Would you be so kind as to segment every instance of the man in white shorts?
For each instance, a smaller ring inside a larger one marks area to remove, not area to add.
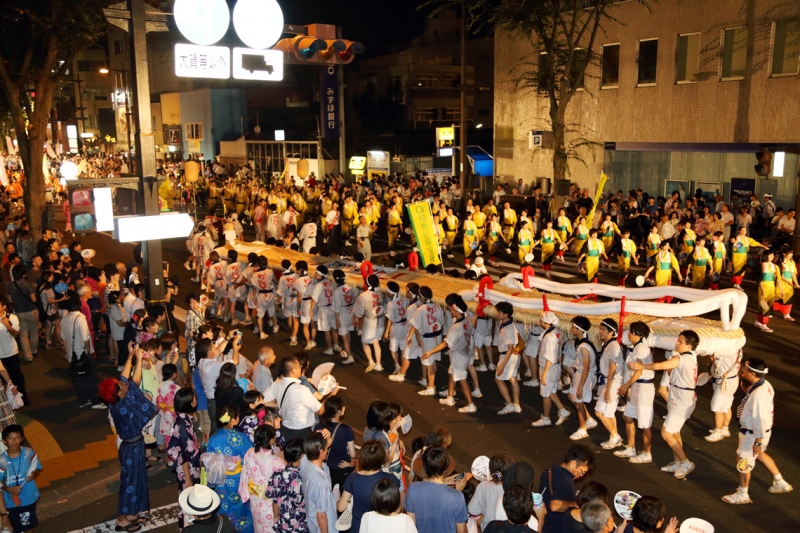
[[[297,290],[295,285],[298,277],[291,267],[291,261],[284,259],[281,263],[283,271],[282,275],[279,281],[276,294],[282,309],[283,314],[287,321],[287,325],[291,333],[290,345],[295,346],[298,344],[297,339],[297,335],[299,328],[299,317],[297,301]],[[277,325],[273,327],[273,332],[277,332]]]
[[[571,440],[578,440],[588,437],[588,430],[597,426],[597,421],[592,417],[586,405],[592,401],[592,395],[596,381],[596,350],[589,338],[588,333],[591,327],[591,321],[586,316],[577,316],[572,319],[571,332],[575,339],[574,343],[576,355],[573,378],[568,393],[568,398],[575,405],[579,423],[579,429],[569,436]]]
[[[312,293],[312,314],[316,308],[318,315],[318,330],[325,333],[327,348],[324,352],[325,355],[333,355],[335,351],[340,353],[341,349],[338,345],[338,333],[336,329],[336,315],[333,309],[333,296],[334,288],[332,283],[328,278],[328,268],[324,265],[319,265],[316,270],[316,277],[317,283]]]
[[[467,306],[462,297],[456,294],[449,294],[446,299],[448,310],[452,317],[453,323],[448,330],[445,339],[431,351],[426,351],[422,356],[423,361],[429,357],[433,352],[449,349],[450,359],[450,366],[448,372],[448,387],[447,397],[439,400],[440,405],[454,406],[455,383],[459,382],[463,393],[467,401],[467,406],[457,409],[461,413],[475,413],[478,409],[474,404],[467,379],[468,371],[474,360],[474,349],[472,345],[473,333],[473,324],[467,312]]]
[[[367,279],[367,290],[358,296],[353,313],[356,318],[361,334],[362,348],[368,360],[368,365],[365,371],[370,372],[374,370],[379,372],[383,370],[382,363],[382,354],[380,342],[385,330],[385,317],[386,307],[383,294],[380,290],[380,283],[378,277],[371,274]]]
[[[521,383],[524,387],[540,387],[539,374],[540,371],[538,359],[539,355],[540,339],[542,332],[546,329],[540,324],[535,326],[527,326],[522,333],[523,337],[527,332],[526,346],[523,360],[527,368],[525,376],[531,378]]]
[[[401,294],[399,285],[393,281],[387,282],[387,292],[389,295],[389,300],[386,305],[386,310],[387,326],[382,339],[389,341],[390,350],[395,366],[393,375],[399,374],[402,368],[400,358],[406,346],[407,324],[407,317],[408,299]]]
[[[560,355],[561,353],[559,320],[552,311],[545,311],[540,318],[541,327],[545,330],[539,336],[538,362],[540,389],[540,394],[543,399],[543,405],[542,418],[532,423],[532,427],[542,427],[551,426],[550,413],[554,402],[558,408],[558,418],[555,425],[560,425],[569,418],[570,412],[563,405],[557,394],[560,385],[561,373]]]
[[[424,396],[434,396],[436,392],[435,385],[436,363],[441,360],[441,352],[434,350],[440,343],[443,333],[444,318],[441,308],[432,302],[433,293],[430,287],[422,286],[419,290],[420,305],[416,310],[411,322],[412,327],[408,335],[414,335],[423,353],[430,352],[427,358],[421,360],[427,379],[425,384],[426,388],[417,394]]]
[[[260,331],[257,313],[257,299],[258,293],[252,285],[252,276],[260,268],[258,255],[251,251],[248,255],[247,267],[243,270],[240,280],[243,286],[244,296],[244,306],[246,317],[246,323],[254,326],[253,332],[258,335]]]
[[[652,438],[653,404],[655,396],[654,376],[655,372],[651,370],[630,371],[630,378],[620,387],[619,396],[625,396],[630,389],[630,396],[624,410],[623,417],[626,429],[627,445],[624,449],[615,451],[614,456],[628,458],[631,463],[642,464],[652,462],[651,448]],[[646,364],[653,363],[652,352],[647,343],[647,339],[651,332],[649,326],[643,322],[632,322],[629,328],[628,338],[633,345],[628,351],[625,364],[636,361]],[[636,426],[642,430],[643,445],[642,452],[637,454],[635,446]]]
[[[599,362],[598,385],[598,398],[595,408],[595,414],[600,421],[608,431],[610,436],[609,440],[600,444],[605,449],[610,450],[622,444],[622,439],[617,430],[616,412],[619,398],[618,392],[622,382],[622,367],[624,363],[621,348],[617,341],[618,327],[617,322],[609,317],[601,322],[599,329],[599,337],[603,343]]]
[[[343,348],[341,355],[344,359],[352,359],[352,354],[350,342],[350,334],[354,329],[353,312],[358,292],[345,282],[346,276],[342,270],[337,269],[333,271],[333,276],[336,286],[334,290],[332,308],[336,315],[336,323],[338,334],[342,340]]]
[[[193,247],[192,252],[196,259],[195,270],[196,276],[191,280],[196,283],[201,282],[201,289],[205,290],[205,284],[206,264],[209,259],[210,255],[214,248],[214,240],[206,233],[206,226],[201,224],[198,228],[198,231],[192,239]]]
[[[236,303],[242,299],[245,294],[244,284],[246,280],[242,276],[245,269],[246,265],[238,259],[238,252],[235,250],[228,250],[228,263],[225,273],[225,280],[227,287],[227,300],[229,304],[229,314],[231,318],[231,325],[234,326],[240,324],[236,318]],[[245,325],[250,325],[249,320],[245,320]]]
[[[389,380],[395,382],[401,382],[405,381],[405,375],[408,370],[411,361],[419,358],[422,352],[413,328],[411,321],[420,304],[418,297],[419,291],[419,284],[412,282],[406,285],[406,297],[409,301],[406,311],[406,337],[400,371],[389,376]],[[427,388],[427,375],[424,373],[419,383]]]
[[[675,350],[678,354],[663,362],[646,364],[639,362],[631,361],[628,366],[631,371],[644,370],[670,370],[670,382],[668,402],[668,415],[662,426],[661,435],[673,452],[674,461],[661,468],[662,471],[673,473],[676,478],[683,479],[696,467],[687,457],[684,451],[680,431],[693,412],[696,404],[696,396],[695,391],[697,375],[697,360],[695,351],[699,343],[699,336],[693,330],[684,330],[678,337]]]
[[[740,423],[739,442],[737,450],[737,469],[739,473],[739,486],[737,492],[723,497],[723,501],[732,504],[746,504],[751,503],[748,492],[751,473],[757,461],[761,461],[773,476],[773,482],[769,489],[769,493],[784,493],[792,491],[793,487],[784,480],[775,462],[766,452],[772,434],[774,405],[774,389],[765,379],[768,369],[764,360],[757,358],[750,358],[745,363],[741,373],[743,388],[746,386],[745,394],[736,412]]]
[[[267,217],[266,233],[268,237],[279,241],[283,239],[283,228],[284,230],[283,218],[279,212],[276,204],[269,204],[270,213]]]
[[[206,282],[207,291],[214,291],[214,300],[211,314],[219,318],[223,318],[226,323],[229,319],[225,314],[227,307],[227,286],[225,280],[225,271],[227,266],[226,262],[222,261],[217,251],[212,251],[210,255],[211,264],[208,270]]]
[[[714,416],[715,428],[709,431],[709,435],[703,437],[709,442],[716,442],[730,436],[729,425],[732,418],[732,406],[734,399],[734,394],[739,386],[739,374],[742,351],[738,350],[736,354],[712,355],[713,362],[710,370],[713,392],[710,406]]]
[[[268,265],[268,260],[266,256],[260,256],[258,259],[258,269],[254,271],[250,277],[250,282],[255,293],[256,313],[256,317],[257,326],[260,330],[260,339],[266,339],[269,321],[273,323],[273,332],[277,326],[276,308],[275,279],[273,270]]]
[[[493,362],[492,343],[492,327],[493,321],[491,317],[485,315],[477,317],[474,330],[474,344],[480,363],[480,365],[475,369],[479,372],[485,372],[489,370],[495,371],[496,367]],[[483,352],[485,349],[485,359]],[[487,273],[485,276],[489,277]]]
[[[498,347],[500,357],[495,374],[495,382],[505,402],[504,408],[499,411],[498,415],[504,415],[512,413],[521,413],[521,408],[519,402],[519,395],[518,372],[520,361],[520,355],[517,349],[519,342],[519,335],[516,325],[513,320],[513,306],[508,302],[503,301],[496,304],[495,308],[499,325],[497,329],[495,343]],[[511,397],[506,384],[506,380],[511,384]]]
[[[312,248],[317,247],[316,241],[317,231],[318,229],[316,223],[311,215],[305,215],[305,223],[302,227],[298,236],[298,238],[302,243],[302,249],[303,253],[309,254]]]
[[[297,275],[296,287],[298,294],[299,315],[300,321],[303,326],[303,331],[306,341],[305,350],[311,350],[317,345],[315,340],[317,333],[317,317],[316,313],[312,312],[312,294],[317,282],[315,278],[308,277],[308,266],[307,262],[301,260],[296,263],[295,267]]]

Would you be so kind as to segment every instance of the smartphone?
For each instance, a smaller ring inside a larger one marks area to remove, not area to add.
[[[453,481],[457,483],[465,477],[465,473],[458,473],[460,474],[456,474],[453,478]]]

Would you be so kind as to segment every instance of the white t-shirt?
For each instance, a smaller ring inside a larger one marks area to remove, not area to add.
[[[0,321],[0,358],[4,358],[12,356],[18,353],[18,346],[14,337],[4,324]],[[11,313],[8,317],[13,328],[17,331],[19,331],[19,321],[17,316]]]
[[[392,516],[381,515],[374,511],[370,511],[362,515],[359,533],[416,533],[418,531],[414,522],[407,514],[402,513]]]
[[[274,401],[279,404],[282,420],[282,425],[289,429],[298,430],[310,427],[315,424],[315,414],[321,409],[322,405],[306,386],[302,385],[299,379],[283,377],[280,381],[276,381],[264,394],[265,402]]]
[[[120,341],[124,339],[125,326],[119,326],[116,321],[128,322],[128,318],[123,309],[118,305],[109,305],[110,313],[110,325],[112,337],[115,341]]]
[[[198,369],[200,373],[201,380],[207,399],[213,400],[214,396],[216,381],[219,376],[220,371],[225,362],[221,360],[204,358],[198,362]]]

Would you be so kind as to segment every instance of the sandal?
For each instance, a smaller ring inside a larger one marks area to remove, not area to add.
[[[138,523],[132,522],[123,526],[115,524],[115,532],[122,532],[133,533],[139,531],[142,527],[142,525]]]
[[[154,455],[152,455],[146,458],[147,462],[157,463],[162,461],[162,458],[158,456]]]

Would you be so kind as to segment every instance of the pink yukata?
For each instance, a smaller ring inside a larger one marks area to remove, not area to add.
[[[253,447],[245,453],[238,492],[244,503],[249,502],[255,533],[273,533],[273,528],[275,521],[273,502],[265,495],[268,485],[273,473],[283,471],[286,465],[283,459],[274,455],[270,450],[264,449],[257,451]]]

